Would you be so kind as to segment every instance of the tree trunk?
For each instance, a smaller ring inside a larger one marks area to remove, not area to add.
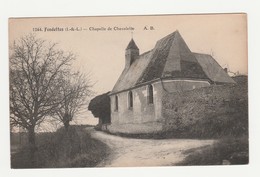
[[[68,130],[70,125],[70,121],[65,121],[64,123],[64,127],[67,132]]]
[[[35,158],[36,145],[35,140],[35,127],[31,127],[28,129],[28,133],[29,149],[29,156],[31,164],[30,166],[32,167],[36,167]]]
[[[36,146],[35,141],[35,133],[34,126],[32,129],[31,127],[28,131],[28,139],[30,147],[35,147]]]

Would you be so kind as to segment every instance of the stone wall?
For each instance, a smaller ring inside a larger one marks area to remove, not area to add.
[[[180,131],[186,129],[186,130],[200,120],[212,118],[216,117],[218,121],[229,121],[232,117],[232,119],[239,118],[239,116],[247,116],[247,102],[248,98],[247,91],[247,85],[239,85],[234,84],[230,85],[213,85],[209,87],[205,87],[196,89],[189,91],[170,93],[165,92],[162,99],[162,103],[163,107],[162,114],[165,119],[164,130],[175,130]],[[232,129],[232,125],[230,124],[230,125]]]
[[[173,92],[180,92],[184,90],[191,90],[196,88],[209,86],[209,83],[207,81],[175,80],[162,81],[164,82],[159,81],[152,84],[153,88],[153,94],[154,100],[153,104],[149,104],[147,99],[148,87],[147,85],[140,87],[131,90],[133,94],[133,108],[129,108],[128,101],[128,95],[129,91],[122,92],[117,94],[110,96],[111,102],[111,125],[107,126],[109,131],[115,133],[149,133],[162,132],[164,128],[165,120],[162,115],[163,111],[162,104],[162,98],[166,91]],[[115,110],[115,96],[118,95],[118,110]]]
[[[148,87],[147,85],[140,87],[131,90],[133,95],[133,107],[129,109],[128,95],[129,91],[122,92],[117,94],[110,96],[111,102],[111,126],[109,126],[111,131],[128,132],[138,133],[143,132],[148,132],[159,131],[162,127],[160,121],[162,120],[161,115],[161,106],[162,90],[160,85],[156,85],[152,84],[153,86],[153,104],[148,103],[147,97],[148,93]],[[115,110],[115,96],[118,95],[118,110]]]

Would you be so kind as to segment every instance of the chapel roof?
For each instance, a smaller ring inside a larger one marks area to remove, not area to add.
[[[172,78],[191,78],[204,79],[208,79],[202,68],[199,64],[195,57],[190,50],[183,39],[178,31],[176,31],[159,40],[156,44],[154,48],[153,53],[151,56],[149,64],[145,69],[143,75],[139,79],[137,83],[142,83],[150,81],[159,78],[171,77]]]
[[[111,94],[123,91],[152,81],[158,79],[170,78],[173,79],[181,79],[208,80],[209,82],[230,83],[235,83],[224,71],[219,65],[210,55],[202,54],[198,54],[191,52],[187,45],[178,31],[172,33],[157,41],[155,47],[151,50],[142,54],[137,58],[134,61],[129,68],[125,68],[120,76],[113,89]],[[138,48],[132,39],[126,48]]]
[[[222,69],[222,68],[211,55],[205,54],[193,53],[196,58],[201,66],[203,70],[211,81],[215,83],[237,83],[228,75],[229,74]]]

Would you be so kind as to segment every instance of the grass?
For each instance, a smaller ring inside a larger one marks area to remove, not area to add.
[[[94,167],[106,157],[108,153],[109,149],[105,144],[93,138],[84,130],[87,127],[83,126],[70,126],[68,133],[62,128],[56,132],[52,133],[45,133],[37,134],[37,148],[33,159],[28,158],[30,154],[29,148],[25,146],[21,148],[18,152],[11,155],[11,167],[14,168],[59,168],[82,167]]]
[[[190,154],[181,162],[182,163],[176,164],[181,166],[186,165],[210,165],[237,164],[235,165],[242,164],[248,164],[249,160],[248,153],[248,137],[246,136],[241,136],[243,137],[236,138],[230,137],[226,137],[219,140],[211,146],[206,146],[202,148],[197,148],[185,151],[184,154]]]

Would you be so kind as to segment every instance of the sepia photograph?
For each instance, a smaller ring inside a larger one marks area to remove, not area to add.
[[[133,167],[210,166],[249,165],[248,73],[248,34],[246,13],[217,14],[147,15],[66,17],[9,18],[9,101],[10,115],[10,165],[12,169],[50,168]]]

